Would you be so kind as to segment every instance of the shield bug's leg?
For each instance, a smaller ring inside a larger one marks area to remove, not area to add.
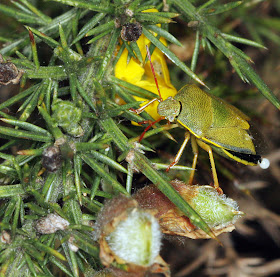
[[[145,129],[141,135],[138,141],[140,143],[144,136],[147,131],[154,125],[160,121],[164,119],[161,117],[160,118],[150,123]]]
[[[166,170],[167,173],[170,169],[171,168],[178,163],[187,144],[189,140],[191,135],[190,134],[189,132],[186,132],[184,141],[183,142],[180,148],[173,161],[168,167]]]
[[[208,153],[210,160],[211,166],[213,177],[214,182],[214,186],[218,193],[223,194],[223,192],[221,188],[220,189],[219,184],[216,170],[215,165],[212,149],[209,145],[205,143],[200,140],[196,139],[198,145],[203,149],[208,152]]]
[[[137,124],[141,125],[146,124],[150,124],[154,121],[150,120],[143,120],[145,121],[137,122]]]
[[[137,114],[139,114],[143,112],[147,107],[153,103],[153,102],[158,101],[160,102],[161,101],[157,98],[155,98],[153,99],[146,104],[137,109],[130,108],[129,110]]]
[[[191,139],[192,150],[194,155],[192,166],[192,170],[193,169],[190,174],[189,180],[189,184],[192,185],[195,171],[197,162],[198,154],[198,146],[196,140],[196,139],[192,134]]]

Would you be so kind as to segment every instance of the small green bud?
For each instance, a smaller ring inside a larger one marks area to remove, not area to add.
[[[60,99],[58,99],[52,106],[53,114],[52,116],[59,126],[63,128],[65,132],[66,132],[71,135],[77,137],[82,136],[84,132],[82,128],[79,124],[81,120],[82,116],[82,110],[74,105],[71,101],[64,101]]]
[[[193,186],[196,188],[196,192],[195,196],[191,200],[191,205],[195,210],[209,226],[210,228],[215,226],[224,227],[230,224],[234,224],[237,220],[239,218],[244,214],[238,210],[238,206],[237,202],[230,198],[227,198],[224,194],[220,195],[213,187],[209,186]]]

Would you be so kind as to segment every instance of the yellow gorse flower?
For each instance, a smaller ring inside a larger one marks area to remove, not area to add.
[[[150,91],[158,95],[158,93],[153,75],[151,69],[149,62],[144,65],[138,60],[131,58],[127,64],[128,54],[127,48],[126,50],[125,48],[115,67],[115,76],[120,79]],[[177,94],[177,90],[175,88],[171,83],[168,68],[163,53],[156,47],[151,57],[152,62],[154,66],[162,98],[164,100],[170,96],[174,96]],[[146,54],[146,45],[149,46],[151,42],[142,34],[136,42],[140,50],[143,60],[145,60]],[[158,102],[156,101],[145,109],[155,120],[160,117],[157,112],[157,108]],[[138,101],[147,101],[143,103],[142,102],[141,106],[148,102],[147,99],[141,98],[136,96],[132,96]],[[149,9],[144,12],[159,12],[155,9]],[[160,41],[166,45],[167,44],[164,38],[161,38]]]

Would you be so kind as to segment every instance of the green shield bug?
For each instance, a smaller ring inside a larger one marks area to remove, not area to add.
[[[153,66],[150,60],[152,71],[155,78],[155,82],[159,92],[159,98],[155,98],[145,105],[138,109],[133,111],[139,114],[149,105],[155,101],[159,102],[157,111],[161,118],[150,124],[144,131],[140,137],[139,142],[143,139],[144,135],[151,126],[163,119],[173,122],[179,123],[186,131],[185,139],[173,161],[169,166],[167,171],[179,162],[185,147],[190,139],[194,155],[192,166],[192,171],[190,175],[189,183],[192,183],[196,166],[198,154],[198,146],[208,152],[210,160],[214,183],[214,187],[221,192],[223,191],[220,189],[212,150],[225,157],[247,165],[257,165],[261,160],[261,156],[256,154],[256,152],[252,137],[249,132],[250,124],[248,123],[249,118],[237,108],[229,104],[223,100],[202,90],[197,85],[184,85],[174,97],[170,97],[163,101],[161,97]],[[150,53],[147,47],[148,58],[150,59]]]

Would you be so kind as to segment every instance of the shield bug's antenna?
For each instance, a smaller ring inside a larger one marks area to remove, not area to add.
[[[163,101],[159,87],[155,72],[153,64],[151,60],[151,55],[149,49],[149,48],[146,44],[147,55],[150,62],[151,69],[153,74],[157,89],[159,94],[159,98],[155,98],[150,101],[144,105],[137,109],[130,108],[130,111],[135,112],[133,113],[139,114],[143,112],[146,108],[147,107],[156,101],[161,102]]]
[[[147,55],[150,62],[151,69],[153,74],[156,86],[159,94],[159,98],[155,98],[148,102],[148,103],[137,109],[132,109],[131,107],[130,111],[140,114],[142,112],[150,105],[154,102],[156,101],[161,102],[163,101],[160,91],[154,68],[153,64],[151,60],[151,55],[148,47],[146,44]],[[154,125],[160,121],[164,119],[164,117],[160,117],[160,118],[154,121],[149,121],[148,120],[149,124],[145,129],[139,138],[139,143],[143,139],[146,132]],[[141,123],[148,123],[145,121]],[[139,124],[141,124],[140,122]]]
[[[152,61],[151,62],[151,57],[149,49],[149,48],[146,44],[146,48],[148,59],[149,59],[151,68],[154,78],[157,88],[159,94],[160,102],[164,101],[163,100],[161,96],[161,93],[159,88],[157,79],[155,73],[154,67]]]

